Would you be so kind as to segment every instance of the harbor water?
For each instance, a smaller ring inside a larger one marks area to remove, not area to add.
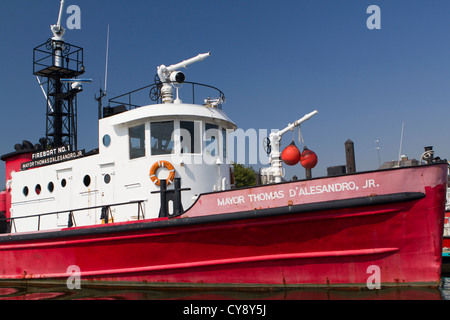
[[[206,290],[208,291],[182,289],[158,290],[142,288],[112,288],[82,287],[79,289],[72,289],[62,286],[55,287],[20,284],[14,286],[0,285],[0,300],[127,300],[178,300],[183,301],[190,300],[194,301],[219,300],[240,300],[244,301],[255,300],[263,301],[286,300],[450,300],[450,277],[442,277],[442,282],[439,288],[414,287],[408,288],[384,288],[371,290],[367,289],[318,289],[310,288],[267,291],[268,290],[258,291],[218,290]]]

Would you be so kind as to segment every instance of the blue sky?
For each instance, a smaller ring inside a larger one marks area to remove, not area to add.
[[[104,75],[107,25],[110,24],[110,47],[108,81],[109,97],[151,84],[159,64],[172,64],[210,50],[213,56],[186,69],[187,80],[211,84],[221,89],[228,99],[224,109],[240,128],[271,129],[282,128],[314,109],[320,113],[301,127],[305,144],[319,155],[319,163],[313,171],[313,176],[326,175],[326,167],[345,164],[344,143],[348,138],[355,142],[357,171],[377,169],[378,161],[375,141],[379,139],[381,162],[398,159],[402,122],[404,126],[402,153],[412,158],[419,158],[424,146],[432,145],[439,156],[450,159],[448,120],[450,116],[450,0],[298,0],[260,1],[239,0],[215,1],[211,0],[169,1],[67,0],[66,6],[73,4],[81,7],[81,30],[66,30],[65,41],[84,48],[86,71],[85,78],[92,78],[95,82],[86,86],[78,101],[78,148],[89,150],[97,147],[97,106],[93,96],[103,84]],[[52,36],[49,26],[56,23],[59,6],[59,0],[0,1],[0,59],[2,74],[0,78],[1,107],[0,128],[0,153],[12,153],[14,144],[26,139],[34,143],[45,134],[45,100],[32,72],[32,50]],[[365,12],[369,5],[378,5],[381,10],[381,30],[369,30],[365,24],[370,15]],[[288,178],[294,174],[304,178],[304,170],[298,166],[287,170]],[[283,147],[291,142],[292,136],[288,133],[283,140]],[[0,168],[0,180],[4,181],[3,162]],[[63,23],[71,15],[64,14]]]

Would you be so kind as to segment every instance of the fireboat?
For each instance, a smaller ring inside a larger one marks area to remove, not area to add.
[[[111,99],[105,108],[99,96],[98,149],[86,152],[77,148],[77,97],[87,79],[80,78],[85,72],[83,49],[66,42],[60,21],[64,4],[62,0],[58,23],[52,26],[53,37],[34,49],[33,74],[37,77],[46,97],[46,136],[35,143],[24,141],[14,146],[14,151],[3,155],[6,173],[5,190],[0,196],[0,282],[22,281],[52,283],[66,282],[75,266],[84,285],[117,285],[174,288],[219,288],[366,287],[374,278],[382,287],[401,286],[438,286],[440,282],[442,243],[447,181],[447,162],[434,159],[415,166],[351,173],[294,181],[283,181],[283,166],[300,164],[310,169],[317,165],[317,155],[307,149],[301,152],[293,145],[281,151],[281,137],[316,116],[318,111],[312,110],[283,129],[271,134],[265,142],[271,165],[260,171],[261,185],[242,188],[234,187],[233,167],[227,156],[228,136],[238,127],[224,112],[225,94],[215,87],[186,81],[186,76],[180,69],[210,57],[208,52],[172,65],[158,66],[153,84]],[[182,85],[193,89],[192,103],[182,102],[180,92]],[[217,96],[204,98],[198,105],[194,99],[204,90],[210,90]],[[139,94],[146,94],[144,105],[132,98]]]

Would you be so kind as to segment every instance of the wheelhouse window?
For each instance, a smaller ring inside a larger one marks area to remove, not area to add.
[[[130,159],[134,159],[142,157],[146,156],[145,155],[145,125],[143,124],[141,125],[129,128],[129,143]]]
[[[173,152],[174,144],[173,136],[174,128],[174,121],[168,121],[166,122],[155,122],[151,123],[151,155],[159,155],[170,154]]]
[[[218,126],[213,124],[210,124],[206,123],[205,126],[205,151],[207,155],[214,156],[218,156],[219,154],[219,133]]]
[[[200,122],[188,121],[180,121],[180,138],[181,148],[180,153],[201,153],[201,143]]]

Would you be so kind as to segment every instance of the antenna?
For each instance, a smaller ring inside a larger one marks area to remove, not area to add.
[[[104,90],[103,91],[101,87],[99,91],[99,96],[95,95],[94,98],[98,103],[98,119],[100,120],[102,117],[102,100],[105,96],[106,98],[107,90],[108,69],[109,48],[109,38],[110,30],[109,25],[108,23],[107,30],[107,40],[106,53],[105,74]]]
[[[380,150],[379,141],[378,139],[375,141],[377,146],[376,148],[378,156],[379,167],[381,167],[381,163]]]
[[[399,155],[398,160],[398,166],[400,166],[401,156],[402,147],[403,139],[404,126],[404,122],[402,122],[401,138],[400,141]]]
[[[105,79],[104,90],[106,96],[107,88],[108,70],[108,66],[109,48],[109,40],[110,28],[108,23],[107,32],[107,39],[106,56],[105,73]]]

